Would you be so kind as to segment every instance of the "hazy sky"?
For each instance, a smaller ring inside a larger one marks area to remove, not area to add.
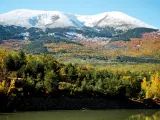
[[[65,12],[80,14],[94,14],[111,11],[120,11],[125,13],[133,17],[140,19],[140,20],[153,26],[160,29],[160,0],[0,0],[0,14],[11,11],[11,10],[20,9],[24,9],[43,10],[55,10]]]

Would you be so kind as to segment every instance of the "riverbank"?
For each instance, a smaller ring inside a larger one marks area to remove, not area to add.
[[[6,112],[25,111],[37,111],[56,110],[82,110],[89,109],[93,110],[106,109],[159,109],[160,107],[160,105],[158,104],[154,101],[150,99],[145,99],[141,101],[131,100],[127,99],[123,99],[109,98],[111,99],[105,98],[81,98],[83,99],[75,98],[62,98],[53,98],[45,97],[27,98],[23,97],[25,98],[10,98],[6,99],[6,98],[0,100],[0,111],[2,112]]]

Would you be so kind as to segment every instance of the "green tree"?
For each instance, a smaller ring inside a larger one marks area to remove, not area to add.
[[[4,58],[3,62],[3,66],[6,71],[14,71],[15,69],[15,62],[12,56],[10,55],[8,55],[8,56]]]
[[[49,92],[53,92],[54,89],[55,91],[58,87],[59,80],[58,80],[57,76],[53,70],[49,71],[47,71],[44,78],[44,85],[48,93]]]

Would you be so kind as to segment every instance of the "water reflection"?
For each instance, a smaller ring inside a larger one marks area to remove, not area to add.
[[[130,120],[160,120],[160,111],[155,111],[149,110],[151,111],[146,111],[146,112],[134,115],[131,116],[127,119]]]
[[[74,110],[76,111],[59,111],[41,112],[28,112],[20,113],[4,114],[0,114],[0,120],[160,120],[160,111],[154,110],[102,110],[96,110],[92,111],[88,110],[82,111]]]

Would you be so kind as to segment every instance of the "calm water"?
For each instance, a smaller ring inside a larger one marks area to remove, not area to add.
[[[160,120],[160,111],[154,110],[108,110],[92,111],[88,110],[82,111],[79,110],[75,111],[58,111],[40,112],[31,112],[17,113],[13,113],[9,114],[9,113],[4,114],[0,114],[0,120]]]

